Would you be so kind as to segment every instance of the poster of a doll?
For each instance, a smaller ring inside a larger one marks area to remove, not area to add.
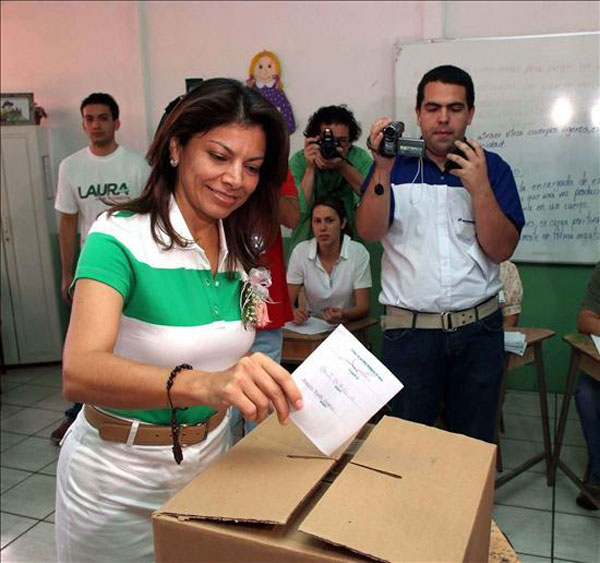
[[[289,102],[283,90],[283,84],[281,80],[281,71],[279,59],[274,53],[265,50],[256,54],[251,61],[249,71],[249,77],[247,81],[248,86],[255,89],[264,97],[272,103],[281,113],[288,127],[289,133],[292,134],[296,128],[294,116]]]

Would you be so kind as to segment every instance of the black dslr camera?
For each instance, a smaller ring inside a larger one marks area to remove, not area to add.
[[[424,140],[420,139],[402,138],[405,128],[404,123],[400,121],[395,121],[387,125],[383,130],[383,138],[379,146],[379,155],[386,157],[394,157],[400,155],[422,157],[425,151],[425,144]]]
[[[330,128],[324,128],[320,138],[317,142],[320,147],[320,152],[322,157],[327,160],[341,157],[341,156],[337,149],[339,143],[336,138],[333,132]]]

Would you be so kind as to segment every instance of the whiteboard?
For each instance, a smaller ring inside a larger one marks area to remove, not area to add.
[[[538,36],[459,39],[421,42],[396,46],[395,77],[395,118],[406,122],[406,136],[420,136],[415,117],[416,87],[424,73],[438,65],[453,64],[469,72],[475,84],[475,116],[467,132],[467,138],[475,138],[484,148],[498,153],[511,165],[516,179],[526,220],[519,244],[513,257],[514,261],[577,263],[596,263],[600,258],[600,32]]]

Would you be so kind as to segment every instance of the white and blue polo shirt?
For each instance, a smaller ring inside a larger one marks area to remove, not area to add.
[[[382,242],[385,251],[382,258],[381,281],[382,289],[379,300],[382,304],[423,312],[437,313],[467,309],[497,294],[502,286],[499,276],[499,266],[484,253],[477,240],[474,213],[471,196],[458,177],[442,170],[429,158],[419,159],[415,157],[397,156],[390,176],[391,196],[389,228]],[[485,151],[488,175],[493,192],[502,211],[520,232],[524,224],[524,217],[516,184],[510,167],[499,155]],[[374,164],[362,185],[365,191],[374,169]]]
[[[213,278],[209,262],[203,249],[194,243],[185,248],[175,245],[167,251],[153,240],[149,214],[142,215],[120,212],[110,216],[103,213],[93,225],[78,262],[75,279],[90,278],[110,286],[123,296],[123,307],[114,354],[134,361],[171,368],[185,362],[200,370],[217,371],[231,367],[251,348],[256,331],[242,327],[240,301],[241,284],[246,277],[241,269],[230,275],[226,270],[227,246],[222,223],[219,221],[220,251],[217,275]],[[131,411],[106,409],[120,416],[137,419],[154,424],[169,425],[171,409],[160,409]],[[215,412],[205,405],[177,411],[179,423],[197,423]],[[186,240],[194,240],[175,201],[171,197],[170,220],[174,230]],[[166,235],[159,230],[159,237],[167,242]]]

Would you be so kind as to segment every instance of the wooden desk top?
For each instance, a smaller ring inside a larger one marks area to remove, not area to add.
[[[600,356],[591,338],[588,334],[574,333],[563,336],[563,340],[571,346],[596,361],[600,363]]]
[[[519,332],[524,333],[526,337],[526,341],[527,345],[534,344],[541,341],[548,339],[554,336],[555,332],[551,330],[543,328],[525,327],[512,327],[505,329],[505,332]]]
[[[564,335],[563,340],[573,348],[573,350],[579,354],[579,370],[585,373],[596,380],[600,381],[600,356],[590,336],[586,334],[576,333]]]
[[[318,341],[324,340],[331,332],[331,331],[315,334],[307,335],[284,329],[283,332],[284,339],[289,340]],[[378,323],[378,320],[370,317],[367,317],[360,319],[343,324],[351,332],[355,332],[364,330]]]

